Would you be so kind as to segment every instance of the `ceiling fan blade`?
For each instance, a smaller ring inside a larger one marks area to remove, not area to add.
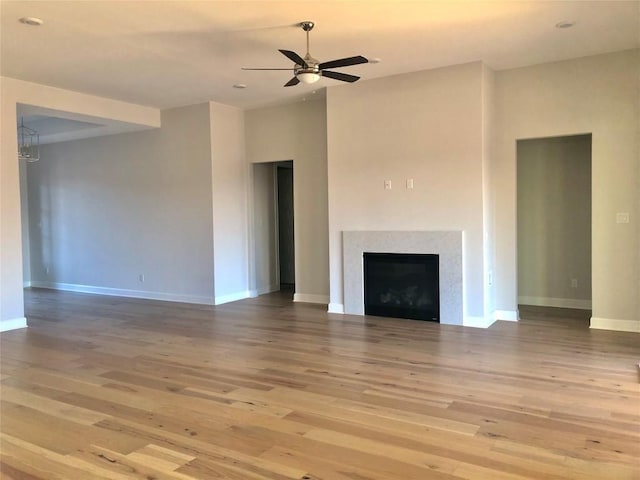
[[[309,68],[305,60],[297,54],[294,52],[280,49],[279,51],[288,58],[298,65],[299,65],[305,68]]]
[[[287,87],[297,85],[301,81],[296,77],[295,76],[285,84],[284,87]]]
[[[321,72],[322,76],[334,79],[351,83],[357,81],[360,77],[352,75],[332,71],[322,70]]]
[[[278,71],[282,70],[291,71],[295,69],[293,68],[249,68],[243,67],[240,69],[248,71],[274,71],[278,70]]]
[[[317,66],[321,69],[330,68],[334,68],[350,66],[364,63],[368,63],[368,59],[362,56],[354,56],[352,57],[344,58],[326,62],[321,63]]]

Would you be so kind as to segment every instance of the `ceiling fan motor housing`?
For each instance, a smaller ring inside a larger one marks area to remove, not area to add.
[[[320,74],[320,70],[317,65],[309,65],[309,68],[305,68],[301,66],[296,65],[294,72],[297,75],[303,73],[311,73]]]
[[[307,53],[304,58],[307,65],[307,67],[297,64],[295,65],[294,70],[295,75],[298,75],[300,73],[311,73],[320,74],[319,62],[314,58]]]

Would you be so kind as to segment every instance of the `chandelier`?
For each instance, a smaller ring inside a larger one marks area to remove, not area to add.
[[[18,152],[20,160],[25,160],[28,162],[35,162],[40,159],[39,142],[39,134],[34,130],[25,126],[24,122],[22,117],[18,128]]]

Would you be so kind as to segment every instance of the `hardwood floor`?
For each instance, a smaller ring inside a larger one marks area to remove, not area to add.
[[[535,318],[518,323],[500,322],[485,330],[407,320],[327,314],[323,306],[294,304],[279,294],[213,307],[36,290],[26,290],[26,307],[30,328],[1,334],[1,470],[3,479],[302,479],[311,480],[468,479],[640,479],[640,392],[637,363],[640,358],[640,334],[590,330],[572,320]]]

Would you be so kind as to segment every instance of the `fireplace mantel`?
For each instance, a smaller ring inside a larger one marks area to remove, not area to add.
[[[440,256],[440,323],[459,325],[463,325],[463,231],[343,231],[344,314],[364,315],[364,293],[363,252],[436,254]]]

